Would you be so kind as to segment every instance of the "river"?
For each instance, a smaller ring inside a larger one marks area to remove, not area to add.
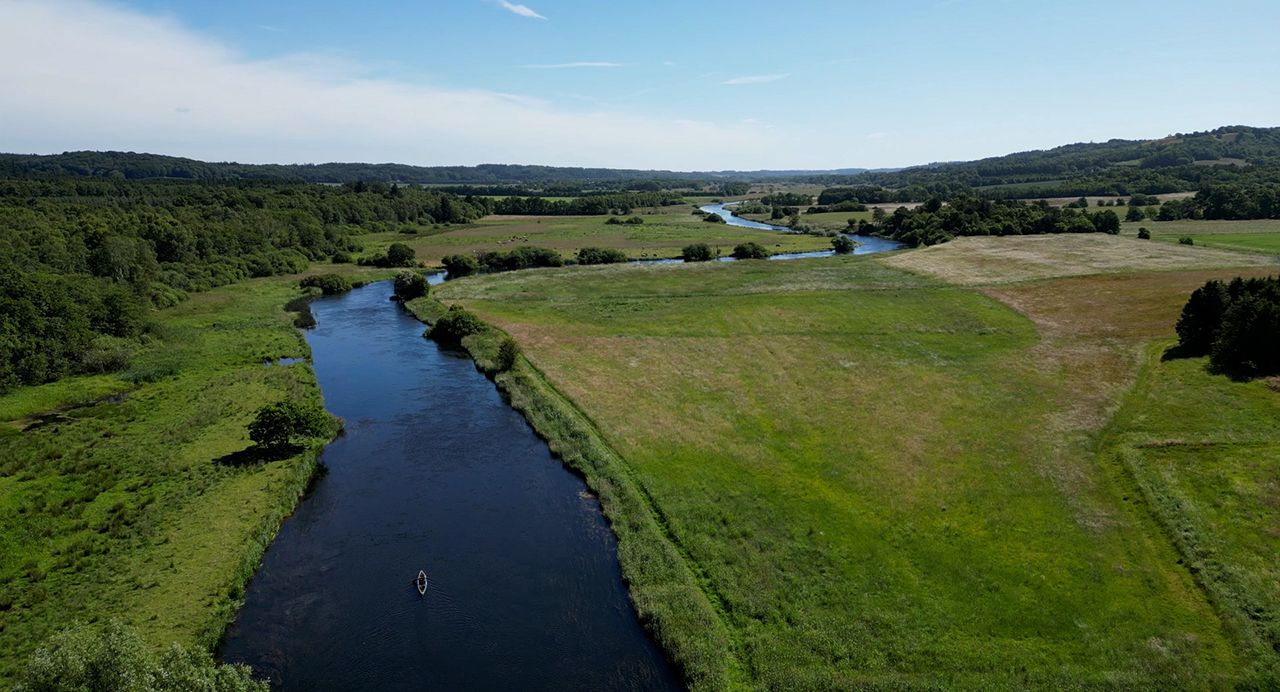
[[[465,356],[422,338],[423,325],[390,300],[389,281],[312,303],[318,326],[306,333],[328,410],[346,419],[346,435],[330,444],[321,456],[328,472],[282,527],[245,594],[245,603],[220,650],[223,661],[247,663],[272,680],[274,690],[557,690],[680,690],[680,684],[642,628],[630,604],[618,569],[615,539],[585,483],[564,469],[522,418]],[[420,568],[427,572],[431,583],[423,599],[411,583]]]
[[[718,215],[730,225],[740,227],[789,233],[793,231],[785,227],[761,223],[735,216],[728,208],[737,202],[717,204],[700,207],[701,211]],[[844,233],[845,236],[859,243],[852,254],[859,255],[887,252],[905,248],[903,244],[897,241],[870,236]],[[774,260],[781,260],[831,256],[835,254],[834,250],[779,254],[769,257]],[[720,258],[730,262],[733,258]]]

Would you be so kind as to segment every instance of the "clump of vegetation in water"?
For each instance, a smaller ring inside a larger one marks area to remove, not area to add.
[[[394,278],[394,293],[401,301],[408,301],[429,295],[430,287],[425,277],[418,271],[402,271]]]
[[[301,288],[319,288],[324,295],[335,295],[352,290],[353,286],[350,280],[342,275],[330,273],[306,277],[298,283]]]
[[[1187,356],[1210,355],[1210,365],[1216,371],[1244,378],[1280,375],[1280,278],[1244,279],[1239,277],[1227,284],[1213,279],[1191,294],[1176,325],[1180,349]]]
[[[685,262],[700,262],[709,261],[714,258],[713,252],[710,246],[705,243],[696,243],[682,247],[682,257]]]
[[[768,259],[771,253],[761,244],[754,242],[747,242],[735,246],[732,256],[740,260],[755,259]]]
[[[479,333],[485,330],[487,326],[477,315],[458,305],[453,305],[434,325],[428,334],[432,338],[442,342],[457,343],[467,336]]]
[[[605,249],[593,247],[587,247],[579,250],[577,254],[577,264],[586,265],[624,263],[628,261],[626,253],[620,250],[611,248]]]
[[[474,258],[468,255],[456,254],[443,257],[441,261],[449,276],[456,278],[471,275],[480,269],[480,263]]]
[[[15,692],[78,692],[83,690],[97,692],[269,692],[269,682],[253,680],[250,667],[238,664],[218,665],[208,651],[195,647],[185,647],[176,643],[161,655],[154,655],[137,630],[113,620],[100,630],[86,626],[78,626],[55,635],[34,654],[21,681],[14,688]]]
[[[264,406],[256,412],[254,421],[249,424],[250,439],[264,449],[273,450],[284,448],[297,440],[329,436],[333,424],[328,414],[320,406],[287,399]]]
[[[844,235],[840,235],[832,239],[832,246],[834,251],[838,254],[848,254],[853,252],[857,248],[857,243]]]

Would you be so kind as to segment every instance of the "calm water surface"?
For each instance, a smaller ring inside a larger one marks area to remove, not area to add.
[[[789,228],[757,222],[734,216],[729,208],[738,202],[718,204],[701,207],[702,211],[716,214],[725,220],[728,225],[752,229],[791,232]],[[894,251],[904,248],[905,245],[897,241],[870,236],[846,233],[845,236],[860,243],[851,254],[860,255]],[[832,256],[836,253],[832,250],[822,251],[771,255],[770,260],[782,260]],[[720,258],[721,261],[733,261],[734,258]]]
[[[272,679],[274,690],[679,690],[679,684],[631,610],[617,564],[615,539],[582,481],[567,472],[471,362],[422,338],[423,326],[390,300],[390,283],[384,282],[312,304],[319,325],[307,334],[327,408],[347,421],[346,436],[328,445],[322,458],[330,471],[282,528],[246,594],[246,603],[221,650],[224,661],[248,663]],[[431,585],[422,599],[410,581],[423,568]]]

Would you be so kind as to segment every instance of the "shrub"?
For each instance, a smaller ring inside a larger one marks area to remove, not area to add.
[[[578,264],[589,265],[619,263],[624,263],[629,260],[625,252],[615,249],[604,249],[592,247],[579,249],[577,256]]]
[[[1118,235],[1121,228],[1121,221],[1117,214],[1113,211],[1108,209],[1093,214],[1089,217],[1097,231],[1113,235]]]
[[[720,223],[722,224],[727,223],[719,214],[711,213],[707,213],[703,218],[703,222],[714,223]]]
[[[534,267],[559,267],[564,265],[563,259],[557,251],[547,248],[532,246],[522,246],[508,252],[492,251],[481,253],[477,259],[479,264],[493,270],[516,270]]]
[[[211,655],[202,649],[175,644],[164,654],[156,657],[138,632],[114,619],[100,631],[84,626],[78,626],[54,635],[33,656],[15,692],[73,692],[83,690],[99,692],[132,692],[139,689],[157,692],[269,692],[269,682],[252,680],[250,668],[242,665],[217,665]]]
[[[386,256],[389,266],[394,267],[403,267],[412,266],[414,262],[416,254],[414,250],[407,245],[400,243],[393,243],[388,248]]]
[[[278,447],[290,444],[294,439],[324,437],[331,432],[332,424],[330,418],[320,406],[313,404],[306,404],[293,400],[284,400],[261,407],[256,413],[254,421],[249,425],[250,439],[257,444],[267,448]]]
[[[848,237],[842,235],[832,239],[832,247],[837,254],[848,254],[853,252],[857,246],[857,243]]]
[[[352,262],[352,257],[347,251],[337,251],[331,257],[331,262],[334,264],[348,264]]]
[[[1138,229],[1137,238],[1147,240],[1151,239],[1151,235],[1148,229],[1143,227]]]
[[[637,216],[632,216],[625,221],[626,224],[631,225],[640,225],[644,224],[644,218]]]
[[[496,363],[500,371],[505,372],[511,370],[520,354],[520,349],[517,341],[509,336],[505,336],[500,344],[496,360]]]
[[[406,270],[398,273],[394,280],[394,294],[403,301],[408,301],[429,295],[430,287],[425,277],[419,272]]]
[[[1189,236],[1181,236],[1178,242],[1183,245],[1187,245],[1190,246],[1194,245],[1194,239]]]
[[[485,331],[486,326],[477,315],[457,305],[453,305],[435,324],[429,332],[429,336],[439,341],[457,343],[467,336]]]
[[[353,287],[349,279],[344,276],[337,274],[329,273],[306,277],[299,282],[300,288],[319,288],[324,295],[335,295],[352,290]]]
[[[735,246],[733,253],[733,257],[741,260],[754,259],[767,259],[770,255],[769,251],[763,246],[754,242],[747,242]]]
[[[1129,222],[1138,222],[1146,220],[1146,215],[1139,205],[1130,205],[1124,219]]]
[[[685,262],[697,262],[710,261],[713,257],[712,249],[705,243],[695,243],[682,248],[682,256]]]
[[[624,222],[617,216],[608,218],[605,222],[606,225],[620,225]]]
[[[477,271],[480,267],[479,263],[472,257],[466,255],[454,254],[442,258],[442,263],[450,276],[455,277],[467,276],[472,274]]]

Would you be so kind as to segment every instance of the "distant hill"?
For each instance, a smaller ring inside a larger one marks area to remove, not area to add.
[[[861,186],[870,185],[900,190],[911,189],[945,197],[964,190],[988,196],[1062,196],[1173,192],[1197,189],[1202,179],[1244,178],[1251,182],[1277,182],[1280,178],[1280,129],[1231,126],[1205,132],[1178,134],[1155,140],[1112,140],[1102,143],[1078,143],[1047,150],[1031,151],[967,162],[942,163],[908,168],[892,172],[871,172],[848,176],[807,176],[800,179],[820,184]]]
[[[997,197],[1061,196],[1175,192],[1197,189],[1202,181],[1280,182],[1280,129],[1233,126],[1206,132],[1179,134],[1156,140],[1112,140],[1102,143],[1082,143],[967,162],[936,163],[903,169],[784,170],[683,172],[671,171],[497,164],[427,167],[388,163],[265,164],[215,163],[161,155],[126,152],[71,152],[49,156],[0,154],[0,176],[11,178],[74,176],[129,179],[283,179],[317,183],[374,182],[416,183],[426,185],[516,185],[548,187],[551,182],[613,187],[625,181],[664,181],[662,187],[677,187],[683,181],[717,184],[726,181],[790,181],[839,186],[871,186],[910,191],[904,198],[948,197],[960,193]]]
[[[0,154],[0,174],[9,177],[57,176],[83,176],[137,180],[162,178],[200,180],[227,179],[286,179],[317,183],[376,182],[416,183],[427,185],[484,185],[574,181],[594,182],[653,180],[773,179],[810,175],[846,175],[870,172],[860,168],[835,170],[676,172],[672,171],[489,164],[474,166],[425,167],[400,164],[337,163],[284,165],[278,164],[255,165],[230,162],[217,163],[145,153],[80,151],[47,156]]]

